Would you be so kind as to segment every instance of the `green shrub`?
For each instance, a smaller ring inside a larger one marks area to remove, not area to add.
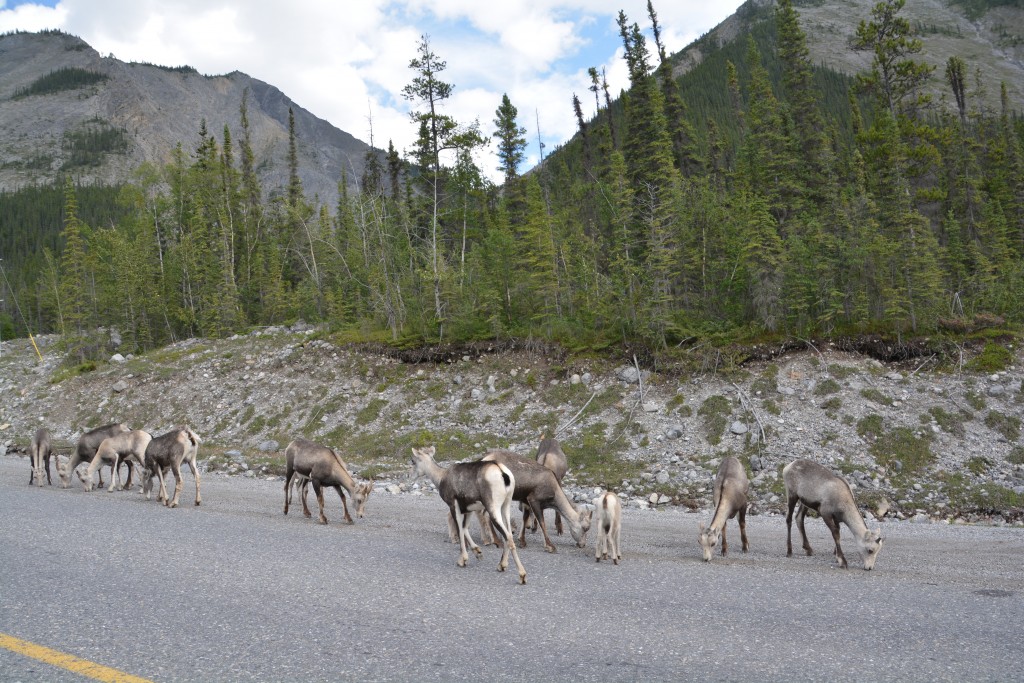
[[[929,409],[930,415],[941,428],[948,433],[961,437],[965,436],[964,419],[964,414],[955,414],[947,412],[941,407],[933,407]]]
[[[845,379],[857,373],[857,369],[853,367],[836,364],[832,364],[828,366],[829,374],[839,380]]]
[[[992,466],[992,462],[987,458],[979,456],[975,456],[967,460],[966,467],[969,471],[977,476],[981,476]]]
[[[987,404],[983,396],[972,390],[968,390],[965,395],[965,399],[972,408],[979,411],[984,410]]]
[[[865,398],[881,405],[889,406],[891,407],[894,403],[892,399],[885,395],[880,391],[874,388],[862,389],[860,394]]]
[[[1008,463],[1019,465],[1024,464],[1024,446],[1017,445],[1012,448],[1010,453],[1007,458]]]
[[[1004,346],[1000,344],[990,342],[986,344],[982,352],[966,364],[967,369],[975,372],[984,373],[990,373],[1004,370],[1013,363],[1013,355],[1011,351]]]
[[[930,449],[930,440],[928,435],[919,436],[911,429],[904,427],[900,427],[882,435],[871,445],[870,450],[878,463],[888,466],[893,465],[894,461],[899,460],[903,466],[902,471],[903,475],[918,472],[935,461],[935,456]]]
[[[365,425],[374,421],[380,416],[381,412],[388,402],[384,399],[372,398],[366,406],[358,411],[355,416],[355,424],[359,426]]]
[[[719,444],[728,421],[728,417],[732,409],[731,402],[725,396],[717,395],[705,399],[697,413],[704,417],[704,431],[709,443],[713,445]]]
[[[832,397],[821,404],[821,408],[827,411],[837,411],[841,407],[842,403],[840,397]]]
[[[985,424],[991,429],[1001,434],[1008,440],[1012,442],[1018,439],[1020,434],[1021,420],[1017,417],[1004,415],[998,411],[993,410],[988,413],[985,418]]]
[[[874,414],[870,414],[857,422],[857,434],[863,438],[866,438],[870,436],[876,438],[880,436],[884,433],[884,428],[883,419],[880,415]]]
[[[829,378],[817,384],[814,390],[814,394],[818,396],[824,396],[838,393],[841,389],[840,385],[833,379]]]

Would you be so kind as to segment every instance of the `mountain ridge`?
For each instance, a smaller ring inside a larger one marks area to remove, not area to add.
[[[265,192],[272,192],[287,185],[288,109],[294,110],[299,159],[299,172],[306,194],[327,203],[335,202],[344,169],[351,185],[360,177],[368,145],[299,106],[278,88],[236,70],[226,75],[204,76],[189,67],[164,67],[151,64],[122,62],[111,56],[104,57],[80,38],[59,32],[6,34],[0,37],[0,118],[9,134],[0,145],[0,189],[13,190],[27,185],[50,182],[68,171],[81,182],[117,183],[127,180],[142,162],[163,165],[179,142],[187,149],[197,141],[202,120],[211,134],[220,138],[226,125],[236,140],[241,138],[240,108],[245,90],[249,90],[248,115],[257,172]],[[106,153],[98,165],[68,167],[68,133],[91,126],[122,131],[127,144],[124,153]],[[67,68],[84,70],[104,76],[102,83],[45,94],[14,97],[17,93],[45,75]]]

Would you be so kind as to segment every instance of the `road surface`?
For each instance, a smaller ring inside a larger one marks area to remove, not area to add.
[[[751,552],[741,554],[735,522],[730,522],[730,556],[703,564],[696,538],[704,513],[627,510],[622,525],[622,564],[594,563],[592,538],[586,551],[574,547],[569,536],[554,537],[559,553],[546,554],[538,533],[521,552],[529,583],[519,586],[514,571],[497,573],[498,551],[492,547],[465,569],[456,568],[457,547],[446,543],[443,503],[435,496],[393,495],[377,490],[369,499],[366,518],[346,526],[334,491],[327,492],[327,527],[302,517],[300,506],[284,517],[282,483],[212,474],[203,477],[203,506],[195,508],[192,475],[187,474],[180,508],[171,510],[134,492],[30,487],[28,459],[0,456],[0,633],[152,681],[799,681],[1024,681],[1024,529],[885,522],[886,543],[874,571],[862,572],[855,544],[844,527],[843,540],[851,570],[833,569],[830,535],[817,518],[806,523],[816,555],[785,558],[785,520],[777,516],[748,517]],[[0,647],[0,681],[87,681],[58,666]]]

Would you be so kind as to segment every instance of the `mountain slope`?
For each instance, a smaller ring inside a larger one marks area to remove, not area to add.
[[[249,89],[248,114],[257,171],[266,193],[287,185],[288,108],[294,109],[299,150],[300,175],[307,195],[334,205],[343,168],[352,182],[360,175],[367,145],[298,106],[276,87],[238,72],[220,76],[204,76],[187,67],[174,68],[128,63],[100,55],[78,37],[52,32],[38,34],[20,33],[0,36],[0,122],[5,132],[0,144],[0,189],[13,189],[35,183],[46,183],[67,172],[82,180],[111,183],[126,180],[142,162],[166,163],[175,145],[181,143],[187,153],[197,144],[200,125],[204,119],[210,133],[221,139],[226,124],[236,142],[241,138],[240,107],[245,89]],[[61,70],[97,74],[95,83],[81,87],[57,89],[45,94],[17,96],[42,78]],[[74,156],[75,148],[99,137],[108,151]]]
[[[997,108],[999,104],[999,83],[1006,82],[1011,106],[1018,110],[1024,109],[1024,8],[983,0],[969,4],[977,9],[970,11],[961,3],[944,0],[910,0],[899,13],[920,35],[924,45],[920,59],[936,67],[930,90],[938,97],[950,98],[943,76],[946,60],[955,55],[964,59],[972,75],[978,70],[986,87],[985,100],[989,107]],[[852,41],[859,22],[871,20],[871,11],[878,0],[794,0],[810,53],[811,61],[850,75],[869,69],[872,55],[852,50]],[[738,11],[700,39],[672,57],[677,77],[701,62],[707,52],[747,34],[752,23],[767,18],[776,4],[774,0],[748,0]]]

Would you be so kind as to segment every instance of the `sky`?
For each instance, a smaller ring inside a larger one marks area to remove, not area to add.
[[[427,35],[433,52],[448,65],[438,77],[454,87],[442,111],[465,125],[477,120],[484,135],[493,134],[495,113],[505,93],[518,111],[518,123],[527,129],[528,151],[521,172],[536,164],[541,140],[546,154],[574,135],[576,124],[570,100],[577,93],[588,117],[595,112],[587,67],[604,68],[613,96],[629,83],[615,17],[621,9],[647,33],[653,60],[657,60],[644,0],[245,0],[0,0],[0,31],[58,29],[82,38],[101,54],[125,61],[191,67],[208,76],[240,71],[279,88],[299,106],[364,141],[386,149],[390,139],[401,152],[411,148],[416,132],[408,113],[418,107],[400,94],[415,74],[409,66],[423,35]],[[728,17],[742,3],[738,0],[655,0],[654,7],[668,52],[678,51]],[[492,144],[477,160],[488,177],[499,180]]]

